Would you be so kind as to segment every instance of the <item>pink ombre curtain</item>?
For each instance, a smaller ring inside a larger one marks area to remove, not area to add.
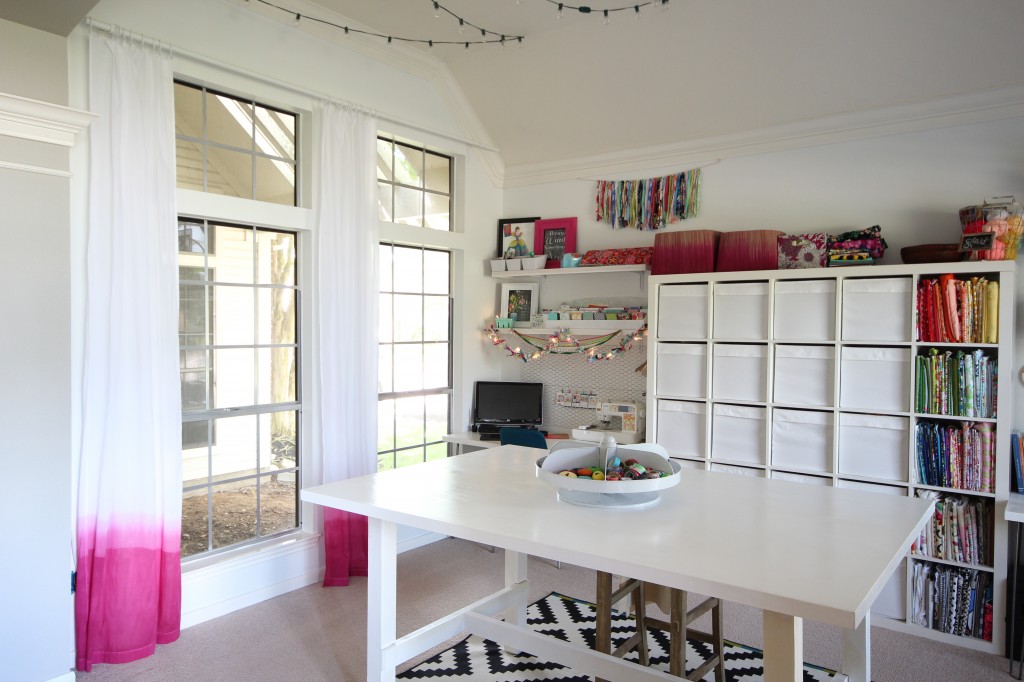
[[[317,198],[318,280],[319,428],[324,483],[376,472],[377,432],[378,295],[377,252],[376,120],[372,115],[326,103],[321,110],[320,179]],[[350,576],[367,576],[367,518],[336,510],[325,510],[324,525],[326,560],[324,586],[348,585]]]
[[[122,663],[148,656],[158,644],[175,641],[179,635],[181,600],[180,539],[181,491],[181,440],[177,332],[177,263],[172,72],[167,56],[115,32],[111,37],[90,35],[90,108],[97,116],[90,129],[90,173],[81,427],[77,479],[77,591],[75,597],[77,669],[88,671],[96,663]]]

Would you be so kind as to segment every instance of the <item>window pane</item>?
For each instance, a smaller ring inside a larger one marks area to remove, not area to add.
[[[394,222],[394,212],[392,204],[393,202],[393,185],[382,183],[378,183],[379,220],[389,222]]]
[[[419,249],[403,247],[394,247],[394,291],[419,293],[423,291],[423,251]]]
[[[443,436],[448,433],[448,426],[449,396],[445,394],[425,396],[426,422],[426,442],[440,441]],[[443,445],[441,449],[447,455],[447,446]]]
[[[212,437],[209,420],[182,422],[183,466],[183,479],[187,485],[190,479],[199,477],[203,480],[207,480],[207,460],[209,447],[212,442]]]
[[[421,344],[394,346],[394,391],[415,391],[423,388],[422,367],[423,356]]]
[[[181,556],[184,558],[209,550],[209,535],[208,531],[209,517],[208,511],[209,497],[206,489],[196,490],[183,493],[182,505],[181,536]]]
[[[206,120],[207,140],[249,151],[253,148],[252,141],[253,109],[251,104],[223,95],[206,92]]]
[[[295,342],[295,328],[296,324],[295,307],[295,291],[291,289],[269,288],[261,288],[257,290],[258,310],[258,322],[257,343],[264,344],[290,344]]]
[[[425,179],[425,188],[437,192],[448,194],[450,193],[450,158],[429,152],[426,152]]]
[[[201,90],[194,87],[179,83],[174,83],[175,131],[177,135],[183,135],[199,139],[203,139],[203,123],[202,102],[203,94]]]
[[[423,191],[399,186],[394,186],[394,213],[393,222],[406,225],[419,226],[423,225],[422,213]]]
[[[394,425],[395,409],[394,400],[390,399],[378,400],[378,451],[394,450]]]
[[[448,449],[447,443],[435,443],[426,447],[426,461],[431,461],[439,459],[444,459],[447,457]]]
[[[296,205],[295,192],[295,167],[291,162],[256,156],[255,161],[255,183],[254,196],[256,200],[291,206]]]
[[[396,468],[395,467],[395,459],[393,450],[378,453],[378,471],[382,471]]]
[[[298,527],[298,500],[296,492],[295,472],[259,477],[259,502],[260,536],[267,536]]]
[[[253,157],[250,153],[236,151],[210,145],[207,145],[207,168],[206,191],[210,193],[245,198],[253,198]]]
[[[377,138],[377,152],[378,156],[377,163],[377,178],[381,180],[393,181],[393,146],[391,141]]]
[[[225,547],[240,543],[257,537],[257,499],[255,478],[224,484],[213,487],[212,502],[213,548]]]
[[[257,272],[257,284],[295,285],[295,256],[295,235],[289,233],[265,230],[256,230],[258,267]]]
[[[288,160],[295,160],[295,137],[296,115],[287,113],[256,105],[255,109],[256,115],[256,151]]]
[[[424,443],[424,400],[422,396],[411,397],[396,399],[396,448],[400,449]]]
[[[208,350],[181,350],[179,354],[179,359],[181,382],[182,410],[185,412],[203,410],[208,409],[207,403],[209,384],[211,380],[211,374],[208,364]]]
[[[449,373],[448,369],[449,355],[448,344],[424,344],[423,349],[424,383],[424,388],[440,388],[449,386]]]
[[[416,295],[394,295],[394,314],[395,342],[412,341],[423,341],[422,307],[423,297]]]
[[[396,454],[398,467],[408,466],[414,464],[422,463],[425,459],[425,451],[423,447],[410,448],[412,449],[398,451]]]
[[[379,244],[378,249],[379,275],[379,290],[383,292],[389,292],[394,290],[392,287],[392,270],[393,246],[385,244]]]
[[[213,360],[215,369],[213,391],[213,408],[237,407],[254,404],[256,400],[255,391],[255,351],[249,347],[241,349],[222,349],[213,351]]]
[[[392,354],[393,346],[389,344],[381,344],[378,349],[378,393],[389,393],[393,391],[393,377]]]
[[[450,201],[447,196],[425,193],[425,205],[424,226],[433,229],[444,231],[450,231]]]
[[[202,221],[178,220],[178,242],[179,264],[197,267],[205,267],[205,261],[201,256],[213,251],[209,247],[206,227]],[[198,261],[182,261],[181,258],[188,258],[192,253],[201,257]]]
[[[217,345],[250,345],[254,343],[254,289],[247,287],[213,285],[211,288],[213,297],[214,327],[213,343]]]
[[[449,339],[449,301],[448,297],[426,296],[424,300],[424,325],[423,338],[427,341],[440,341]]]
[[[209,287],[202,284],[179,283],[179,322],[178,326],[179,346],[183,347],[190,346],[206,345],[210,343],[209,337],[211,314],[207,302]]]
[[[258,462],[257,451],[257,415],[246,415],[234,417],[225,417],[213,420],[217,431],[217,443],[211,447],[211,469],[213,482],[229,478],[233,478],[255,474]],[[265,459],[269,463],[270,453],[266,452]]]
[[[257,380],[259,388],[257,400],[257,404],[267,404],[297,401],[295,349],[290,347],[279,347],[277,348],[262,348],[258,350],[258,375]]]
[[[203,171],[203,144],[195,141],[176,139],[176,186],[185,189],[200,191],[205,191]]]
[[[254,262],[253,233],[251,229],[222,225],[211,225],[210,228],[216,243],[216,257],[210,256],[209,261],[211,268],[215,269],[214,281],[232,283],[252,284],[254,280]]]
[[[264,422],[269,422],[269,444],[272,466],[278,470],[296,468],[298,461],[298,433],[297,426],[298,412],[290,410],[260,416],[261,422],[261,431],[264,426]]]
[[[395,148],[395,162],[394,173],[396,182],[417,187],[423,187],[423,152],[419,149],[396,143]]]
[[[380,343],[392,342],[393,298],[391,294],[380,294],[379,301],[378,337]]]
[[[448,252],[429,250],[424,250],[423,255],[424,272],[423,281],[423,287],[424,293],[439,294],[449,294],[449,280],[450,256]]]

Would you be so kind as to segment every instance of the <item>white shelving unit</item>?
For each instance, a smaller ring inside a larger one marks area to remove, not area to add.
[[[1003,517],[1010,486],[1011,381],[1014,320],[1014,262],[979,262],[654,276],[650,278],[649,315],[647,439],[661,444],[686,467],[798,481],[809,484],[865,489],[884,494],[915,496],[922,490],[957,496],[985,507],[989,522],[989,557],[980,565],[910,554],[875,604],[873,623],[950,643],[992,653],[1003,653],[1006,598],[1007,526]],[[944,274],[960,278],[982,277],[1000,283],[998,343],[924,343],[916,338],[916,293],[919,279]],[[1001,374],[996,393],[997,416],[989,418],[934,415],[915,411],[915,359],[933,349],[955,352],[980,350],[997,360]],[[945,633],[913,622],[915,574],[927,566],[932,571],[967,569],[992,577],[992,636],[990,641]],[[969,421],[995,431],[994,489],[982,492],[926,485],[918,480],[917,426],[956,425]]]

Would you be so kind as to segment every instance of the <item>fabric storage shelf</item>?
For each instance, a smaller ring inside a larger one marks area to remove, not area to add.
[[[656,443],[663,446],[672,457],[692,457],[701,458],[705,457],[706,407],[703,403],[667,400],[658,400],[658,422]]]
[[[836,284],[835,280],[799,280],[776,282],[774,292],[773,337],[777,339],[805,341],[830,341],[835,339],[835,304]]]
[[[766,460],[765,451],[765,422],[766,408],[734,405],[714,404],[712,411],[712,459],[724,460],[764,465]]]
[[[765,402],[767,390],[767,346],[761,345],[716,344],[713,350],[712,395],[715,400],[736,400],[758,402]]]
[[[714,308],[713,337],[717,339],[743,339],[762,340],[767,338],[768,330],[768,283],[725,283],[714,285]]]
[[[832,412],[822,412],[774,409],[772,420],[772,466],[831,473],[834,435],[834,418]]]
[[[839,413],[839,474],[897,481],[907,480],[909,471],[908,458],[908,447],[909,421],[906,417],[845,413]]]
[[[825,407],[832,407],[834,400],[835,362],[835,348],[830,346],[796,346],[780,345],[775,347],[774,391],[773,400],[779,403]]]
[[[843,285],[842,324],[842,340],[847,341],[882,341],[907,342],[911,341],[913,296],[911,277],[878,279],[847,279]]]
[[[706,344],[657,343],[658,362],[656,376],[656,393],[661,396],[692,398],[706,398],[707,374],[707,365],[706,361],[707,349]]]
[[[709,286],[705,284],[695,284],[691,285],[667,285],[659,288],[658,338],[677,339],[704,339],[708,337],[708,296]]]
[[[910,374],[911,350],[902,348],[843,347],[841,353],[840,408],[849,408],[904,412],[910,411]]]

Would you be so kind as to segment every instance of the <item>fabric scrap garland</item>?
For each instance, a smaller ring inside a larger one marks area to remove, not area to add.
[[[656,230],[678,221],[697,216],[700,208],[701,172],[699,168],[659,178],[619,181],[597,181],[596,202],[596,220],[612,225],[613,229],[630,227],[639,229]]]
[[[527,334],[513,329],[509,330],[530,348],[524,349],[522,345],[514,346],[501,337],[498,330],[492,325],[484,330],[493,346],[503,346],[509,356],[527,362],[538,359],[546,354],[567,355],[585,354],[588,364],[604,360],[610,360],[631,348],[634,343],[642,339],[647,333],[646,327],[636,331],[616,331],[601,336],[578,338],[567,329],[560,329],[548,335]],[[618,343],[615,347],[599,350],[598,347],[613,340],[618,335]]]

